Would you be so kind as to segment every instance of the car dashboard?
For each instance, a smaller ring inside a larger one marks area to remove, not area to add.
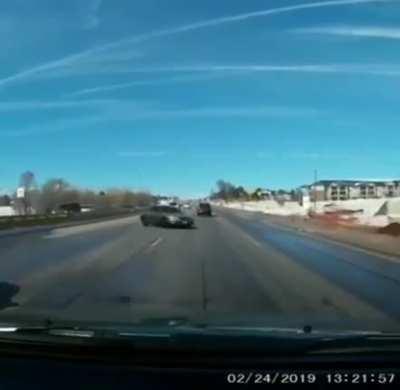
[[[270,386],[286,385],[322,388],[354,384],[373,386],[383,385],[395,388],[400,385],[400,357],[396,354],[383,355],[371,353],[365,356],[356,353],[344,355],[328,354],[305,356],[270,356],[259,353],[255,355],[243,352],[216,353],[177,352],[165,353],[165,351],[132,349],[104,346],[90,348],[78,346],[61,346],[9,344],[3,345],[0,351],[0,362],[2,374],[0,380],[0,389],[54,389],[88,388],[105,389],[127,388],[152,389],[177,388],[204,388],[212,385],[218,388],[230,388],[234,385],[241,386],[266,385]]]

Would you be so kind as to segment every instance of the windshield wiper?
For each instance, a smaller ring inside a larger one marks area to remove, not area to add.
[[[22,335],[29,335],[29,334],[33,335],[46,334],[55,336],[76,337],[90,338],[95,336],[95,332],[93,330],[81,329],[78,327],[63,327],[41,326],[24,326],[20,327],[8,326],[0,326],[0,335]]]
[[[353,330],[338,330],[336,331],[316,330],[309,326],[302,328],[283,328],[261,327],[242,327],[210,327],[205,329],[205,335],[209,335],[217,339],[219,335],[222,338],[233,338],[241,341],[241,344],[246,345],[246,340],[251,344],[252,340],[258,340],[261,349],[266,345],[272,348],[275,346],[282,349],[292,349],[309,353],[312,352],[328,352],[334,350],[348,351],[357,349],[361,350],[374,349],[372,350],[385,349],[400,350],[400,333],[379,331]]]
[[[109,327],[86,325],[66,325],[50,321],[43,324],[45,325],[35,324],[19,325],[0,324],[0,339],[16,339],[20,338],[33,340],[42,339],[52,339],[53,342],[57,340],[53,338],[69,338],[93,340],[95,343],[100,341],[125,342],[129,341],[148,340],[153,343],[159,340],[165,340],[171,337],[170,328],[174,328],[174,323],[167,327],[123,327],[123,328],[108,326]]]
[[[393,352],[399,355],[400,349],[400,334],[396,333],[382,333],[380,334],[373,334],[355,335],[346,337],[344,336],[322,340],[318,340],[314,345],[309,347],[307,352],[313,354],[340,353],[344,354],[349,353],[367,353],[371,352],[375,353],[380,352],[386,352],[384,353]]]
[[[74,340],[78,342],[86,340],[95,344],[104,342],[118,345],[153,346],[158,346],[170,348],[207,350],[211,349],[219,352],[239,349],[269,354],[280,353],[313,354],[362,352],[375,351],[400,351],[400,333],[393,333],[358,331],[327,332],[304,329],[232,327],[192,326],[184,324],[178,324],[174,326],[150,327],[109,328],[80,326],[56,326],[51,324],[42,326],[0,326],[0,338],[32,340],[45,339],[51,342]]]

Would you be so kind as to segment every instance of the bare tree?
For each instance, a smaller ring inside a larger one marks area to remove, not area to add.
[[[153,203],[153,198],[151,194],[144,192],[136,192],[126,189],[122,189],[114,188],[107,191],[100,197],[103,204],[105,204],[110,207],[119,207],[130,208],[140,206],[147,206]]]
[[[231,183],[223,180],[218,180],[217,183],[217,192],[212,194],[211,198],[222,199],[228,201],[234,199],[245,198],[249,197],[243,187],[237,187]]]
[[[149,205],[153,202],[153,198],[150,194],[143,192],[136,192],[126,189],[122,189],[116,188],[98,192],[86,189],[79,189],[73,186],[65,180],[61,178],[55,178],[47,181],[42,187],[40,192],[38,192],[39,202],[38,210],[42,213],[50,213],[57,210],[62,206],[66,206],[69,204],[74,204],[91,206],[95,209],[102,208],[129,208],[139,206],[145,206]]]
[[[153,197],[150,193],[144,192],[139,192],[137,194],[136,192],[136,197],[135,201],[137,203],[134,205],[141,207],[143,207],[151,205],[153,202]]]
[[[77,195],[68,182],[61,178],[57,178],[48,180],[42,187],[41,195],[40,200],[40,208],[42,212],[48,213],[56,209],[60,204],[77,201],[78,196]]]
[[[30,171],[25,171],[27,172],[22,173],[20,177],[19,186],[23,192],[22,197],[18,198],[17,202],[22,209],[23,214],[26,215],[31,214],[34,210],[34,204],[37,200],[37,188],[36,181],[34,173]]]
[[[11,200],[10,196],[6,195],[2,195],[4,196],[0,196],[0,206],[9,206],[11,204]]]

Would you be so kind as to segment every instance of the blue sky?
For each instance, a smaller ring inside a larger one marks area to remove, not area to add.
[[[344,0],[321,1],[283,0],[148,0],[144,1],[116,0],[12,0],[0,2],[0,34],[2,41],[0,76],[0,189],[14,190],[21,172],[32,169],[40,183],[52,177],[62,177],[81,187],[102,188],[120,186],[186,196],[206,195],[220,177],[248,187],[291,188],[311,181],[316,167],[321,178],[400,177],[400,109],[400,1]]]

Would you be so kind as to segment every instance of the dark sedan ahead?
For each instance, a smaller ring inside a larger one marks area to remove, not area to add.
[[[200,216],[212,216],[212,209],[210,204],[208,203],[203,202],[201,203],[200,203],[197,209],[197,215]]]
[[[144,226],[176,227],[179,228],[194,228],[194,219],[181,212],[181,210],[175,207],[167,206],[153,206],[148,212],[141,215],[141,221]]]

